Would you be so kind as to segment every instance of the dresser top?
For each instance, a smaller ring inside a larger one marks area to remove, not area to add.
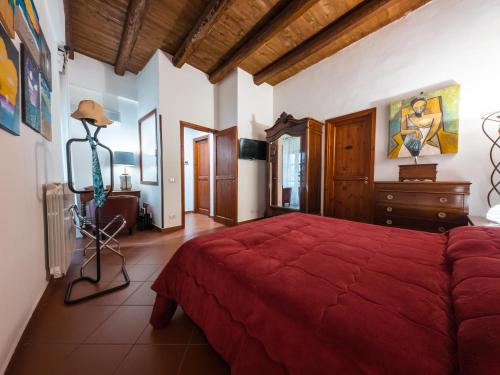
[[[412,185],[420,184],[429,185],[470,185],[473,183],[466,181],[439,181],[435,182],[431,181],[402,181],[404,182],[396,181],[375,181],[375,184],[391,184]]]

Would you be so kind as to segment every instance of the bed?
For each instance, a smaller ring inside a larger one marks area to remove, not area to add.
[[[444,234],[434,234],[365,224],[298,213],[293,213],[223,230],[188,241],[179,249],[152,286],[157,295],[150,323],[158,329],[168,324],[178,304],[204,332],[212,346],[227,362],[235,375],[260,374],[500,374],[500,230],[480,227],[461,227]]]

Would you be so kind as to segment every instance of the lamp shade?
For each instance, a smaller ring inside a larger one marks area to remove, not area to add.
[[[117,151],[113,153],[113,163],[116,165],[122,165],[133,166],[137,165],[135,156],[136,155],[132,152]]]

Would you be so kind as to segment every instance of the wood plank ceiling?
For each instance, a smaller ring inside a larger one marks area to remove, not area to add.
[[[348,46],[425,4],[431,0],[106,0],[64,0],[67,14],[67,40],[69,49],[115,66],[116,74],[123,74],[126,70],[138,74],[158,48],[173,56],[174,66],[181,67],[185,62],[206,73],[212,83],[219,82],[237,66],[254,75],[254,81],[258,84],[265,82],[275,85]]]

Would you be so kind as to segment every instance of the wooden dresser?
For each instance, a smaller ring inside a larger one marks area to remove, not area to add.
[[[375,182],[375,224],[436,232],[444,232],[458,226],[468,225],[468,199],[470,191],[470,182],[418,182]]]

